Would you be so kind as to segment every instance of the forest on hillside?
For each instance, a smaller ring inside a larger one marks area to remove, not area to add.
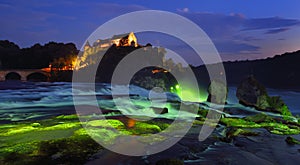
[[[278,55],[264,59],[252,60],[229,62],[225,62],[223,63],[225,70],[226,75],[227,83],[231,85],[236,85],[240,83],[244,78],[252,74],[255,78],[268,87],[273,88],[280,88],[287,89],[285,88],[294,89],[300,89],[300,64],[299,66],[300,58],[300,50],[297,51],[285,53],[281,55]],[[209,79],[206,68],[206,66],[202,66],[194,67],[193,69],[195,73],[199,76],[198,80],[208,84]]]
[[[7,40],[0,40],[0,69],[37,69],[49,67],[49,63],[50,64],[58,65],[55,67],[61,67],[64,65],[70,65],[67,63],[71,63],[72,59],[77,56],[78,52],[77,48],[76,48],[75,44],[71,43],[65,43],[67,44],[62,43],[50,42],[44,45],[38,43],[28,48],[21,48],[16,44]]]
[[[281,55],[278,55],[264,59],[242,61],[226,62],[223,63],[225,70],[227,81],[228,84],[235,85],[239,84],[241,80],[250,75],[252,75],[268,87],[277,88],[287,88],[300,89],[300,67],[299,63],[300,59],[300,50],[298,51],[285,53]],[[49,63],[54,67],[59,68],[65,66],[72,65],[72,61],[77,57],[79,51],[73,43],[62,43],[50,42],[44,45],[38,44],[38,43],[28,48],[20,48],[17,44],[3,39],[0,43],[0,69],[37,69],[49,67]],[[106,54],[101,62],[101,66],[98,71],[98,75],[96,79],[107,82],[111,77],[112,70],[124,56],[137,48],[127,47],[116,48],[112,47]],[[197,76],[199,83],[205,84],[209,84],[209,77],[207,71],[206,66],[202,65],[197,67],[192,67]],[[167,61],[167,65],[172,68],[171,63],[176,68],[172,60]],[[100,74],[100,68],[105,68],[106,72],[105,74]],[[148,51],[147,53],[153,54],[153,51]],[[152,48],[150,50],[154,50],[158,48]],[[158,57],[163,58],[163,54]],[[107,73],[108,70],[110,74]]]

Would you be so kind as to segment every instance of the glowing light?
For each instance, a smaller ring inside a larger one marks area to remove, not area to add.
[[[128,129],[129,128],[133,128],[135,126],[136,122],[134,119],[129,118],[127,121],[127,123],[125,123]]]
[[[199,96],[201,97],[197,97],[197,94],[195,94],[195,91],[187,89],[186,89],[181,91],[179,96],[182,100],[186,101],[197,102],[202,102],[206,100],[206,96],[200,94]]]
[[[199,90],[200,94],[195,93],[196,91],[191,88],[186,87],[182,87],[178,84],[177,84],[174,86],[170,87],[170,92],[177,94],[180,98],[180,99],[184,101],[197,102],[202,102],[206,100],[207,96],[208,95],[204,92],[200,92]],[[200,95],[200,97],[197,96]]]

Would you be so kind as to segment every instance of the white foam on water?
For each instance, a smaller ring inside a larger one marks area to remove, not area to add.
[[[85,97],[94,95],[98,96],[98,103],[100,108],[120,111],[126,115],[145,115],[151,117],[161,117],[171,119],[178,117],[178,105],[180,100],[176,94],[167,92],[163,95],[155,90],[150,91],[140,87],[132,85],[128,86],[124,85],[114,85],[99,83],[95,87],[96,91],[90,91],[88,87],[89,84],[81,83],[77,83],[73,92],[77,95],[83,97],[78,104],[87,105],[91,105],[90,97]],[[14,86],[5,82],[0,82],[0,108],[0,118],[5,116],[5,119],[11,115],[12,118],[17,118],[17,114],[28,113],[36,114],[42,110],[47,111],[50,115],[52,110],[62,109],[67,106],[73,106],[72,88],[72,84],[67,82],[43,83],[19,83]],[[298,92],[282,90],[268,89],[270,95],[280,95],[293,113],[300,113],[300,93]],[[230,103],[226,106],[235,106],[239,105],[235,95],[236,87],[229,87],[228,102]],[[168,108],[168,114],[156,114],[152,108],[164,108]],[[181,117],[192,118],[192,114],[188,112],[182,112]],[[112,94],[112,87],[114,90],[114,94],[119,95],[113,100],[110,98]],[[125,106],[120,107],[116,107],[114,100]],[[127,94],[128,88],[130,97],[123,97]],[[151,98],[148,97],[150,93]],[[211,107],[205,107],[213,109]]]

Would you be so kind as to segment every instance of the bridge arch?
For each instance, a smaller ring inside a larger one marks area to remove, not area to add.
[[[16,72],[8,72],[5,76],[5,80],[21,80],[22,78],[20,74]]]
[[[10,69],[12,70],[6,69],[8,70],[0,70],[0,81],[11,80],[31,81],[47,81],[50,79],[51,75],[50,71],[46,71],[42,69]]]
[[[29,81],[47,81],[48,80],[48,76],[46,74],[39,72],[35,72],[31,73],[26,76],[26,80]]]

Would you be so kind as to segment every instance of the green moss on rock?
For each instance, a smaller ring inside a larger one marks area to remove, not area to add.
[[[226,133],[226,137],[229,138],[235,137],[240,135],[249,136],[255,136],[259,135],[259,133],[244,129],[231,127],[230,129],[229,127]]]
[[[56,117],[56,119],[65,120],[77,120],[78,118],[79,117],[75,114],[73,115],[61,115]]]
[[[265,87],[254,78],[254,76],[249,76],[249,77],[242,81],[238,88],[237,89],[236,95],[239,100],[240,103],[244,105],[254,107],[259,110],[264,111],[278,113],[284,116],[290,116],[292,115],[287,106],[280,97],[281,96],[269,96]]]
[[[13,123],[0,126],[0,164],[79,164],[83,164],[92,155],[102,149],[100,145],[92,139],[92,137],[99,138],[105,143],[109,143],[113,144],[116,138],[125,135],[145,135],[157,133],[169,127],[169,124],[161,121],[136,121],[133,127],[130,128],[126,127],[122,121],[116,119],[100,120],[96,120],[80,123],[76,115],[63,115],[49,119],[41,120],[38,122],[25,122]],[[158,142],[165,137],[157,137]],[[84,129],[81,124],[85,125],[88,129]],[[86,119],[91,119],[88,115]]]
[[[285,140],[287,144],[293,145],[298,144],[300,144],[300,141],[290,136],[288,136]]]
[[[236,118],[222,118],[220,121],[220,122],[228,127],[247,128],[264,128],[271,132],[272,133],[282,135],[286,135],[299,134],[300,132],[300,127],[296,125],[292,125],[280,123],[276,122],[278,121],[273,121],[268,117],[264,117],[264,115],[257,115],[259,116],[244,118],[246,119]]]
[[[224,124],[228,127],[233,127],[248,128],[260,128],[261,126],[252,121],[248,121],[240,118],[221,118],[220,122],[223,124]]]
[[[135,128],[130,129],[130,133],[131,132],[136,135],[149,134],[153,134],[161,132],[161,130],[159,126],[152,124],[145,123],[141,122],[137,122],[134,127]]]
[[[73,136],[69,138],[57,139],[56,140],[44,141],[40,143],[38,152],[39,158],[40,160],[44,159],[48,159],[51,158],[50,162],[62,164],[81,164],[85,163],[90,156],[102,149],[102,147],[90,137],[86,135],[80,135],[76,136]]]
[[[274,122],[275,120],[271,117],[267,115],[264,113],[260,113],[252,116],[248,116],[245,118],[244,119],[248,121],[251,121],[256,123],[269,122]]]

